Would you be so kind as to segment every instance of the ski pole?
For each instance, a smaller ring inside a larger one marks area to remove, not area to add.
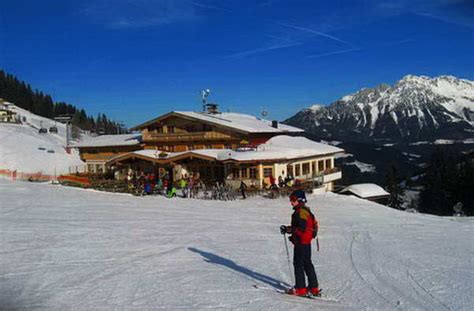
[[[317,251],[319,252],[320,250],[320,246],[318,236],[316,236]]]
[[[285,242],[285,247],[287,258],[288,265],[290,276],[294,285],[293,274],[291,268],[290,256],[289,254],[288,245],[286,237],[286,234],[283,234],[284,244]]]

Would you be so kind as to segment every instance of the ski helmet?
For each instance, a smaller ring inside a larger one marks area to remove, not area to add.
[[[290,196],[290,201],[297,201],[299,202],[306,203],[307,201],[305,193],[303,190],[296,190],[292,192]]]

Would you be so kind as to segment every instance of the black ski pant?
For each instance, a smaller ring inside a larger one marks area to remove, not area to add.
[[[303,245],[297,243],[294,247],[294,255],[293,262],[295,273],[295,288],[306,288],[306,283],[305,274],[308,278],[308,288],[318,288],[318,283],[317,276],[313,265],[311,259],[311,244]]]

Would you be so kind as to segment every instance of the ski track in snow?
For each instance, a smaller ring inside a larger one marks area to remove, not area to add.
[[[313,249],[313,261],[325,296],[336,301],[313,300],[283,295],[275,291],[254,288],[276,289],[291,284],[293,277],[288,270],[285,247],[278,229],[280,225],[289,223],[291,210],[286,199],[276,200],[257,198],[227,202],[125,196],[46,184],[0,181],[0,310],[111,310],[206,310],[213,309],[236,310],[409,310],[471,310],[474,305],[472,296],[474,245],[472,239],[474,219],[405,213],[352,197],[329,194],[309,197],[309,204],[320,220],[320,253]]]

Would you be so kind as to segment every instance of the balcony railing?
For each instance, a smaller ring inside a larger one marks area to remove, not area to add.
[[[146,141],[163,142],[186,141],[212,140],[218,140],[223,139],[232,138],[232,136],[225,134],[217,132],[195,132],[191,133],[151,133],[145,134],[143,138]]]
[[[340,169],[333,168],[335,169],[328,170],[324,172],[323,179],[323,183],[326,183],[341,179],[342,177],[342,173]]]

